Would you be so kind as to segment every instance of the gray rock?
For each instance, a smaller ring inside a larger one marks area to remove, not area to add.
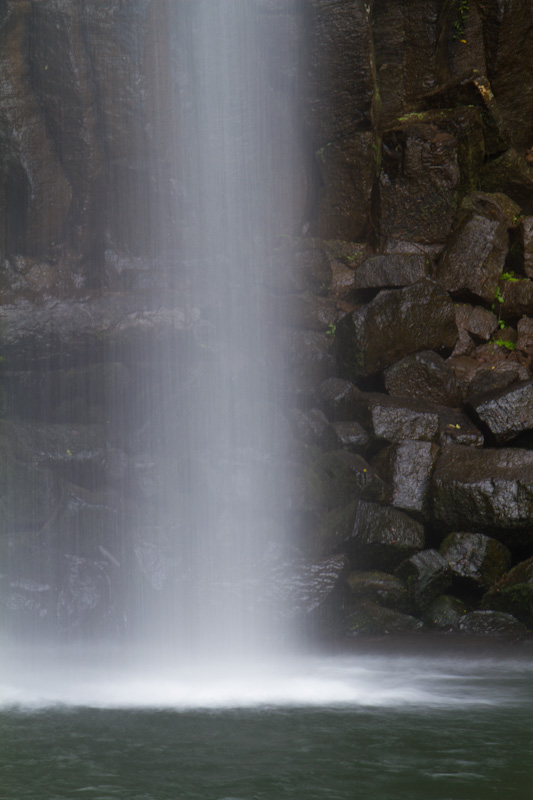
[[[525,635],[527,631],[526,627],[510,614],[502,612],[485,610],[479,610],[464,615],[459,622],[459,629],[461,633],[473,635],[501,636],[503,637],[508,636],[514,638]]]
[[[474,306],[464,303],[455,305],[456,320],[459,331],[464,330],[476,338],[487,342],[496,329],[498,321],[495,314],[481,306]]]
[[[525,279],[501,281],[501,290],[503,301],[501,305],[502,317],[505,319],[513,319],[524,316],[533,316],[533,280]]]
[[[385,388],[390,395],[396,397],[403,397],[427,401],[444,405],[459,406],[459,396],[455,375],[451,367],[443,358],[433,351],[424,351],[408,356],[387,369],[384,374]]]
[[[533,380],[517,383],[496,393],[471,402],[471,407],[478,417],[488,428],[497,444],[502,444],[515,438],[518,434],[533,428]]]
[[[396,253],[398,254],[377,255],[367,258],[355,271],[353,284],[355,289],[403,287],[430,276],[431,268],[431,262],[425,254],[410,254]]]
[[[453,305],[446,292],[431,281],[423,280],[403,289],[382,290],[373,301],[344,318],[339,324],[337,330],[341,370],[347,378],[357,380],[359,376],[373,375],[413,352],[431,349],[452,349],[457,339],[457,330]]]
[[[387,571],[391,571],[405,559],[423,549],[425,540],[424,529],[422,525],[396,509],[367,502],[361,501],[358,508],[351,538],[347,544],[351,562],[353,566],[361,569],[372,568]]]
[[[434,470],[431,489],[432,514],[436,522],[449,530],[484,531],[495,535],[506,544],[530,541],[531,517],[533,513],[533,453],[520,449],[490,449],[484,450],[462,446],[450,446],[443,449]]]
[[[440,595],[434,599],[424,611],[423,617],[424,621],[428,626],[441,631],[455,631],[459,629],[460,622],[463,616],[468,612],[464,605],[458,598],[447,595]]]
[[[482,446],[484,441],[482,433],[461,410],[415,400],[391,397],[376,393],[362,393],[358,396],[359,416],[362,422],[377,439],[384,439],[391,442],[400,442],[406,440],[435,441],[441,444],[458,443],[476,447]]]
[[[437,269],[437,279],[446,290],[454,294],[472,294],[488,302],[493,301],[500,276],[503,271],[508,248],[508,238],[507,227],[504,222],[475,214],[469,214],[464,216],[455,230],[445,249]]]
[[[518,564],[512,569],[496,584],[485,594],[482,600],[482,607],[486,609],[494,609],[512,614],[529,628],[533,627],[533,557]]]
[[[404,612],[408,610],[409,602],[407,591],[404,585],[400,579],[390,574],[376,571],[363,572],[359,571],[352,571],[347,578],[347,583],[353,598],[360,600],[368,600]]]
[[[390,482],[392,486],[392,506],[411,513],[424,515],[426,510],[430,479],[439,451],[438,446],[429,442],[403,441],[394,448],[394,454],[391,459],[391,465]]]
[[[519,380],[527,380],[529,376],[527,369],[521,364],[505,361],[500,361],[490,365],[482,365],[477,367],[473,372],[469,381],[466,386],[465,395],[466,402],[470,405],[482,396],[505,389],[514,384]]]
[[[319,409],[313,408],[308,411],[304,411],[297,408],[293,408],[288,412],[288,416],[292,431],[296,439],[310,445],[321,445],[325,447],[333,447],[339,444],[339,440],[333,427],[328,421],[324,413]]]
[[[451,583],[451,573],[447,562],[435,549],[420,551],[402,562],[396,570],[394,574],[404,582],[413,605],[419,610],[423,609],[437,596],[445,592]]]
[[[345,636],[354,637],[360,635],[385,635],[420,631],[424,627],[421,621],[411,616],[370,601],[364,601],[349,610],[345,622]]]
[[[511,564],[511,553],[503,544],[496,540],[483,534],[467,533],[451,533],[443,540],[439,551],[449,564],[451,571],[459,586],[463,586],[485,590],[497,582],[509,568]]]
[[[342,446],[350,450],[357,452],[364,453],[369,443],[369,436],[360,424],[354,421],[334,422],[332,426]]]
[[[341,378],[334,377],[325,380],[320,385],[318,391],[318,397],[326,413],[331,420],[338,421],[351,421],[357,416],[358,410],[358,398],[361,393],[359,389],[351,382]]]

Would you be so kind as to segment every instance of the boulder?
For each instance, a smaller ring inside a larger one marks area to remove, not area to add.
[[[421,631],[424,627],[423,622],[411,616],[370,601],[363,601],[355,604],[348,611],[345,621],[345,636],[352,637],[362,635],[379,635],[409,633]]]
[[[364,572],[360,571],[352,571],[347,578],[347,582],[352,597],[358,600],[368,600],[393,609],[404,612],[408,610],[409,602],[407,591],[401,580],[391,574],[375,571]]]
[[[345,506],[319,515],[316,524],[312,527],[310,536],[308,523],[305,538],[310,540],[309,549],[313,555],[323,557],[339,550],[351,537],[357,512],[359,500],[355,500]]]
[[[511,553],[503,544],[496,540],[483,534],[467,533],[451,533],[443,541],[440,548],[440,553],[448,563],[455,581],[459,587],[485,590],[495,584],[509,568],[511,564]]]
[[[527,279],[501,281],[501,293],[502,297],[501,310],[502,317],[507,320],[512,320],[524,316],[533,316],[533,280]]]
[[[528,163],[520,151],[514,148],[510,149],[484,165],[480,173],[480,187],[485,193],[502,192],[518,204],[527,215],[533,212],[532,192],[533,188],[533,173]]]
[[[401,579],[406,586],[411,602],[420,612],[436,597],[444,592],[450,586],[452,578],[450,569],[445,559],[434,549],[420,551],[402,562],[396,570],[395,575]]]
[[[387,369],[384,374],[385,388],[390,395],[427,401],[444,405],[459,406],[459,396],[457,388],[455,375],[449,364],[436,353],[432,351],[423,351],[418,353],[408,356]]]
[[[533,429],[533,380],[518,383],[492,394],[471,401],[471,408],[484,425],[488,428],[496,444],[503,444],[511,440],[521,433]]]
[[[392,505],[411,514],[424,516],[427,510],[427,497],[429,489],[431,476],[439,451],[438,446],[429,442],[410,441],[406,440],[394,446],[390,461],[389,481],[392,487]]]
[[[462,410],[415,400],[391,397],[377,393],[362,393],[358,396],[359,416],[363,425],[378,439],[384,439],[391,442],[400,442],[405,440],[433,441],[444,445],[450,442],[478,447],[483,446],[483,435]]]
[[[496,636],[515,638],[525,635],[527,631],[526,627],[514,617],[510,614],[502,612],[485,610],[479,610],[464,615],[459,622],[459,631],[462,633],[477,636],[477,635]]]
[[[424,548],[425,536],[423,526],[399,510],[362,501],[359,504],[351,537],[347,544],[347,549],[352,565],[359,569],[371,568],[387,571],[391,571],[405,559]]]
[[[440,631],[457,631],[462,617],[468,612],[463,603],[458,598],[448,595],[440,595],[434,599],[424,611],[423,617],[424,621],[429,627],[434,628]]]
[[[482,599],[482,608],[491,609],[506,612],[512,614],[529,628],[533,627],[533,558],[529,558],[515,566],[497,583],[489,589]]]
[[[529,375],[527,369],[522,365],[515,362],[499,361],[494,364],[480,365],[475,362],[476,366],[465,388],[465,399],[469,407],[481,397],[503,390],[513,385],[518,381],[528,380]]]
[[[433,473],[430,493],[433,519],[447,530],[465,530],[491,533],[506,544],[531,542],[530,528],[533,511],[533,452],[521,449],[481,449],[462,446],[449,446],[442,450]]]
[[[326,413],[331,420],[336,421],[351,421],[357,416],[358,410],[358,399],[361,392],[352,382],[341,378],[334,377],[325,380],[320,385],[318,391],[318,397]]]
[[[496,315],[487,309],[481,306],[474,306],[465,303],[455,304],[456,321],[459,332],[465,330],[475,339],[483,341],[488,341],[497,328],[498,322]]]
[[[382,290],[370,303],[348,315],[338,324],[336,337],[341,371],[347,379],[356,380],[362,376],[374,375],[404,357],[420,350],[437,349],[452,349],[457,339],[457,330],[453,305],[446,292],[429,280],[423,280],[403,289]]]
[[[338,445],[339,439],[333,426],[331,426],[324,413],[319,409],[313,408],[306,412],[297,408],[292,408],[288,413],[288,417],[294,437],[308,445],[320,445],[326,448]],[[361,428],[362,434],[368,438]]]
[[[462,218],[447,243],[437,269],[437,281],[449,292],[456,295],[473,295],[488,302],[493,302],[500,276],[503,272],[508,249],[508,236],[506,224],[498,219],[491,219],[476,213],[466,213]]]
[[[337,436],[338,440],[344,448],[355,452],[364,453],[369,443],[369,436],[361,425],[355,421],[342,421],[333,423],[332,426]]]
[[[431,269],[431,263],[427,255],[414,253],[397,253],[385,255],[377,255],[367,258],[355,271],[353,285],[356,290],[399,287],[406,286],[425,278],[430,277]]]

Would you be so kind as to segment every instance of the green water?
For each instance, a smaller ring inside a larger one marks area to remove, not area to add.
[[[434,678],[434,690],[446,686],[434,705],[410,699],[404,691],[410,675],[397,678],[401,690],[389,704],[386,693],[379,704],[365,705],[364,701],[324,705],[292,707],[287,705],[216,709],[89,708],[66,706],[47,706],[37,709],[5,706],[0,716],[0,800],[45,800],[85,798],[89,800],[279,800],[348,800],[354,798],[377,800],[482,800],[499,797],[526,800],[533,796],[533,692],[531,667],[503,663],[471,668],[459,665],[454,674],[448,667]],[[390,662],[389,672],[405,668],[408,662]],[[382,664],[382,675],[375,674],[379,684],[387,670]]]

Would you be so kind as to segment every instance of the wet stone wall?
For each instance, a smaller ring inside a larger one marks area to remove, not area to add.
[[[304,498],[296,510],[303,546],[313,558],[345,556],[346,590],[342,611],[344,635],[440,632],[521,637],[533,626],[533,450],[532,378],[533,274],[530,265],[533,194],[531,49],[525,47],[533,17],[531,5],[521,2],[376,2],[372,3],[312,3],[313,24],[302,111],[314,146],[318,177],[314,204],[305,236],[294,244],[292,267],[299,290],[294,296],[289,352],[292,380],[291,424],[306,471]]]

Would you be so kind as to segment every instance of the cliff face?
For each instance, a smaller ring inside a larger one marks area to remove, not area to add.
[[[280,496],[276,521],[297,528],[301,553],[315,564],[313,614],[346,616],[350,632],[416,629],[422,624],[474,631],[520,624],[493,614],[509,611],[526,625],[533,623],[530,518],[533,507],[530,392],[533,302],[533,46],[533,6],[526,0],[257,0],[254,49],[263,67],[261,93],[269,96],[269,145],[242,135],[242,158],[270,165],[261,192],[281,199],[267,208],[271,241],[261,293],[279,358],[288,368],[290,447],[284,456],[294,480]],[[126,598],[115,575],[119,562],[158,592],[169,570],[162,547],[138,548],[131,535],[132,520],[148,510],[155,517],[176,486],[169,479],[169,452],[181,450],[190,402],[184,391],[195,361],[210,369],[203,336],[214,314],[195,282],[202,262],[224,254],[202,251],[202,219],[193,201],[197,109],[193,52],[196,0],[3,0],[0,4],[0,312],[3,365],[2,467],[0,489],[4,509],[1,545],[9,564],[0,584],[0,599],[11,615],[65,630],[117,625]],[[180,413],[152,407],[139,387],[147,382],[156,396],[168,397],[168,375],[150,365],[155,352],[182,354],[171,380],[180,393]]]

